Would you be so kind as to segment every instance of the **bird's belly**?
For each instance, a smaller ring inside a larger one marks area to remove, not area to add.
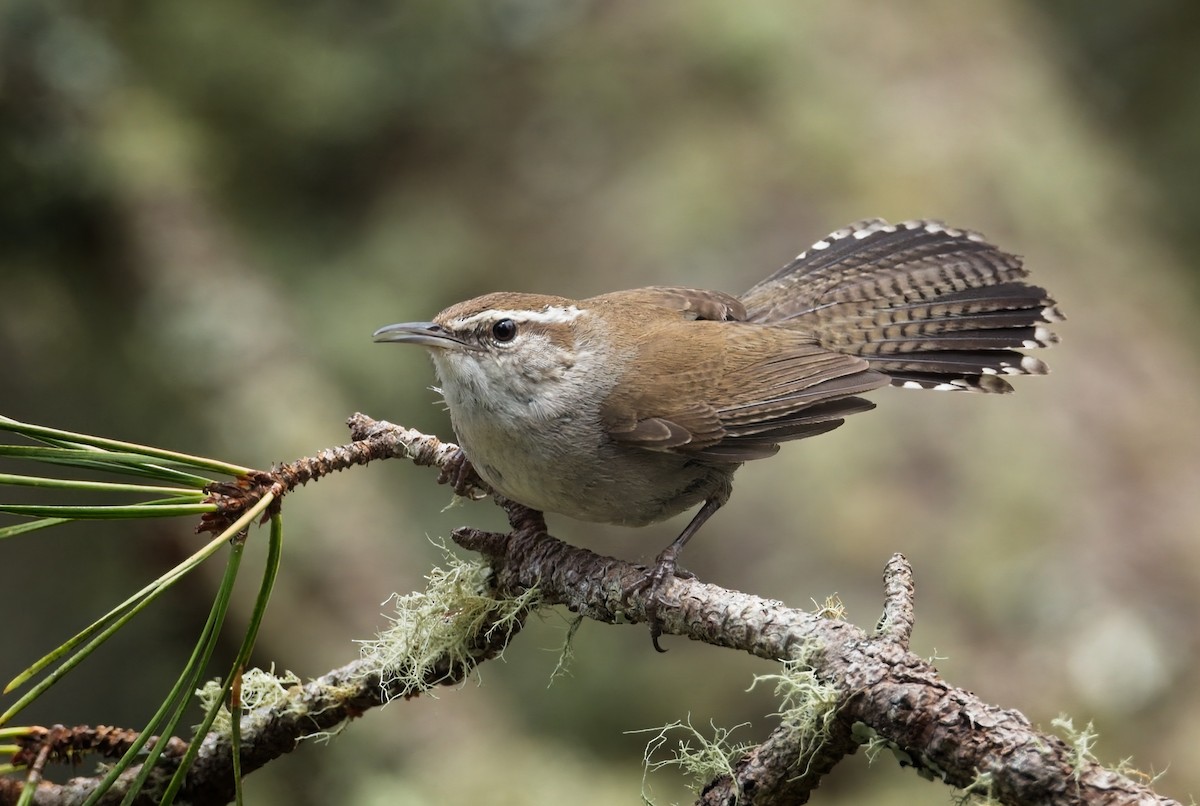
[[[456,418],[455,427],[460,444],[478,473],[498,492],[533,509],[567,515],[580,520],[638,526],[668,518],[710,497],[727,495],[732,469],[702,465],[677,454],[631,449],[603,441],[587,442],[571,435],[570,421],[548,422],[545,428],[530,428],[527,423],[511,432],[494,421],[463,421]]]

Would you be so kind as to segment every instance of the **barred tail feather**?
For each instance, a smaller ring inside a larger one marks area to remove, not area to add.
[[[1046,290],[1023,281],[1027,274],[1020,258],[997,249],[977,233],[950,228],[935,221],[909,221],[894,226],[877,219],[857,223],[829,235],[742,296],[748,320],[807,332],[824,348],[865,358],[873,369],[889,376],[892,384],[908,388],[997,392],[1012,391],[1004,376],[1047,373],[1045,363],[1018,351],[1056,344],[1057,336],[1046,326],[1063,318]]]

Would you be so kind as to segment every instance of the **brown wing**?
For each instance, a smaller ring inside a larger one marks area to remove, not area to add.
[[[621,304],[630,302],[642,305],[656,305],[683,313],[687,319],[717,321],[740,321],[746,318],[745,306],[734,296],[718,291],[680,287],[655,286],[608,293],[585,301],[585,304],[597,302]]]
[[[669,451],[722,462],[740,462],[774,455],[779,443],[823,433],[841,425],[846,415],[872,408],[874,404],[854,396],[888,384],[888,377],[872,370],[863,358],[832,352],[819,346],[812,338],[784,329],[750,324],[676,321],[649,333],[629,368],[631,375],[618,384],[602,413],[611,437],[619,442],[652,450]],[[634,380],[652,371],[658,380],[652,394],[637,391],[646,387]],[[697,350],[697,344],[708,344],[707,349]]]

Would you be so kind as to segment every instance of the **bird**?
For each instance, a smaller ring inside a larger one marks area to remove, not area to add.
[[[734,472],[744,463],[774,456],[782,443],[812,437],[840,427],[847,417],[876,407],[862,395],[887,387],[968,393],[1008,393],[1014,376],[1046,374],[1046,363],[1025,352],[1057,343],[1051,324],[1064,318],[1045,288],[1029,283],[1022,258],[999,249],[978,233],[923,219],[894,224],[870,218],[834,231],[739,296],[696,288],[657,286],[612,292],[580,300],[542,294],[494,292],[452,305],[429,321],[392,324],[374,331],[373,341],[420,345],[429,351],[459,445],[470,465],[494,490],[527,507],[589,521],[642,527],[701,505],[686,527],[658,556],[644,579],[653,644],[660,652],[657,605],[665,581],[678,573],[679,552],[731,495]]]

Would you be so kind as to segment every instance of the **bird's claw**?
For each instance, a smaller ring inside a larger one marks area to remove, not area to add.
[[[623,593],[623,601],[627,603],[636,593],[645,596],[644,611],[654,649],[661,653],[666,652],[659,643],[659,637],[663,634],[659,610],[665,603],[662,597],[662,592],[668,581],[673,578],[690,579],[695,575],[677,567],[678,550],[672,544],[656,558],[654,566],[648,570],[643,578],[629,586]]]
[[[479,477],[467,456],[460,448],[453,453],[441,467],[437,480],[438,484],[449,484],[457,495],[474,500],[482,497],[480,493]]]

